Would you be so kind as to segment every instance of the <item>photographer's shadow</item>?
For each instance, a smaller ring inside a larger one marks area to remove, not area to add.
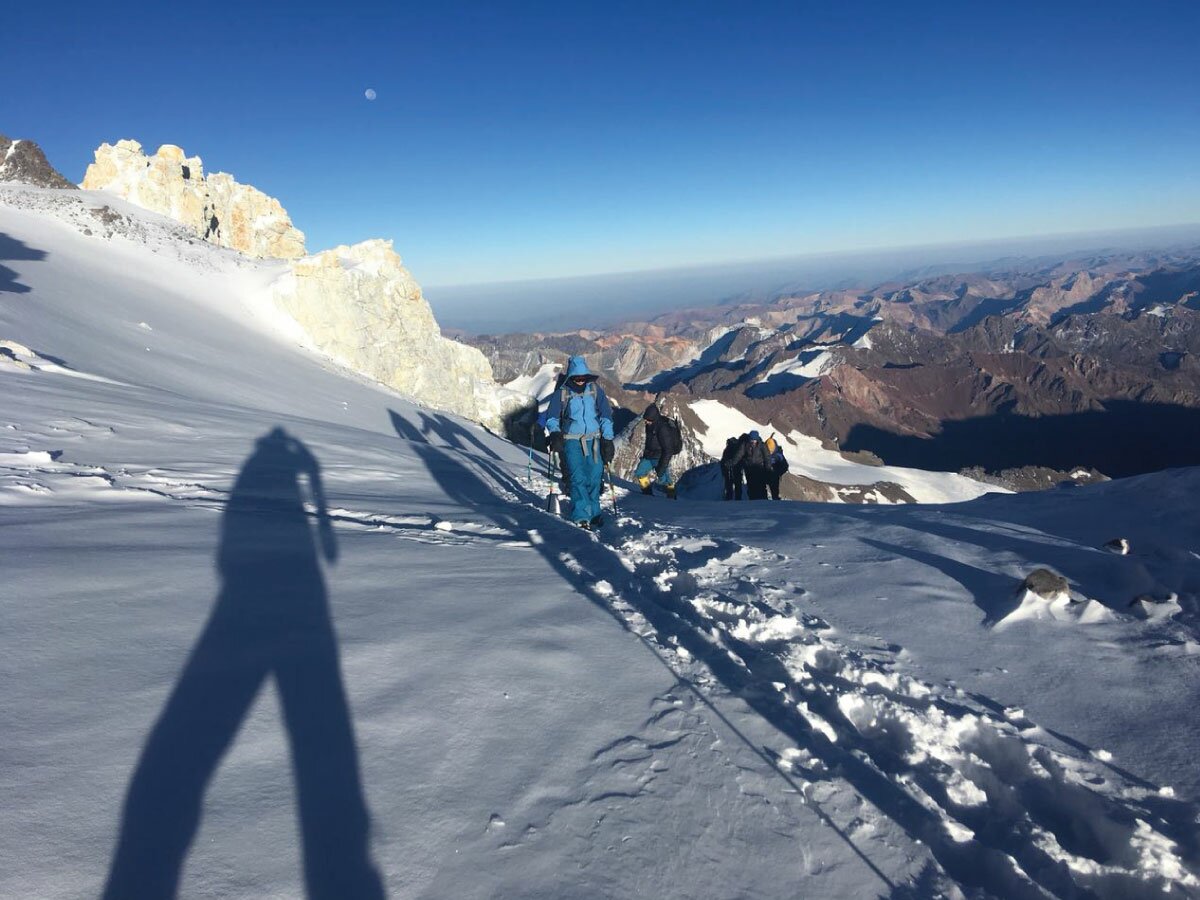
[[[368,850],[369,818],[360,778],[356,746],[317,548],[329,563],[336,561],[336,544],[326,510],[317,461],[301,442],[277,427],[261,439],[240,472],[223,515],[217,559],[222,585],[215,607],[147,741],[129,787],[119,839],[103,897],[108,898],[170,898],[176,895],[185,857],[199,827],[205,790],[265,681],[274,676],[290,744],[302,837],[306,888],[309,898],[380,898],[385,895]],[[305,475],[316,510],[316,540],[301,490]]]

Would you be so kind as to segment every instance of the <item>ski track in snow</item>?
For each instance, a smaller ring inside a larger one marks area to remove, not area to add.
[[[605,800],[650,795],[663,768],[662,751],[686,743],[688,755],[714,751],[719,743],[708,721],[733,699],[773,726],[778,742],[750,748],[763,764],[753,790],[796,795],[844,839],[888,887],[896,888],[871,861],[871,836],[897,827],[930,852],[941,889],[982,891],[1007,897],[1124,897],[1163,893],[1200,895],[1200,883],[1184,859],[1195,857],[1197,808],[1106,763],[1103,754],[1068,748],[1017,711],[949,685],[928,683],[903,672],[904,649],[845,637],[805,608],[812,600],[801,586],[775,580],[774,570],[790,561],[781,554],[621,513],[596,537],[531,506],[539,496],[494,466],[460,455],[495,492],[502,511],[489,523],[446,521],[429,514],[393,515],[336,507],[328,511],[336,526],[435,545],[478,543],[557,554],[561,565],[577,577],[581,590],[645,642],[680,680],[677,690],[657,699],[643,730],[598,748],[583,774],[580,796],[551,798],[527,814],[524,828],[508,828],[499,811],[487,825],[501,849],[535,843],[552,819],[575,815],[592,822],[591,835],[603,834]],[[0,423],[0,502],[27,502],[29,493],[88,500],[172,502],[219,512],[228,498],[220,475],[98,467],[68,459],[74,443],[111,433],[111,428],[72,418],[31,429]],[[36,450],[29,437],[61,443],[66,450]],[[550,551],[540,533],[559,528]]]

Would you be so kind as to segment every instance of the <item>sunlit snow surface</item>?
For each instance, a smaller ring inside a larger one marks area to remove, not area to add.
[[[533,376],[521,376],[505,384],[505,388],[542,400],[551,393],[561,367],[556,364],[543,364]]]
[[[1197,613],[1200,473],[1186,469],[1088,488],[920,507],[666,501],[627,494],[599,541],[540,511],[546,485],[523,451],[356,378],[313,355],[256,304],[271,269],[149,229],[135,241],[86,236],[33,201],[0,194],[0,338],[23,349],[0,355],[0,546],[4,575],[0,710],[0,897],[98,897],[107,878],[179,879],[181,897],[297,897],[331,877],[362,897],[1125,897],[1197,895]],[[1072,595],[1038,606],[1016,588],[1036,565],[1065,574]],[[200,800],[198,828],[185,852],[163,850],[164,831],[186,836],[187,802]],[[1176,594],[1173,611],[1150,620],[1133,615],[1132,598]],[[947,482],[929,482],[930,496],[963,500]],[[1117,535],[1131,542],[1128,556],[1099,549]]]

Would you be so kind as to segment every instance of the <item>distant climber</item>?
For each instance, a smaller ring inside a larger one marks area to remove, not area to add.
[[[667,496],[673,500],[676,496],[676,489],[669,466],[672,457],[682,450],[678,427],[672,420],[662,415],[658,407],[652,403],[647,407],[642,416],[645,426],[645,447],[640,461],[634,472],[643,494],[652,494],[651,472],[655,473],[656,480],[664,486]]]
[[[574,356],[569,359],[565,381],[552,397],[547,411],[548,447],[562,458],[569,483],[572,504],[571,517],[575,524],[588,529],[599,528],[603,523],[600,502],[604,466],[611,461],[615,452],[611,403],[582,356]]]
[[[733,459],[733,465],[741,467],[745,474],[747,498],[751,500],[767,499],[769,480],[771,476],[771,465],[769,455],[758,431],[754,430],[749,433]]]
[[[780,500],[780,485],[782,477],[788,470],[789,466],[784,454],[782,445],[768,438],[767,447],[769,451],[770,473],[768,484],[772,500]],[[771,444],[775,444],[772,449]]]
[[[732,500],[742,500],[743,488],[743,471],[740,466],[735,465],[733,461],[741,447],[741,440],[737,437],[729,437],[727,441],[720,462],[724,485],[723,499],[727,501]]]

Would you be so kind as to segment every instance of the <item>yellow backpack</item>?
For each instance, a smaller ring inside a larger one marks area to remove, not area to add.
[[[773,454],[778,445],[774,438],[774,432],[765,442],[765,446],[769,455]]]

